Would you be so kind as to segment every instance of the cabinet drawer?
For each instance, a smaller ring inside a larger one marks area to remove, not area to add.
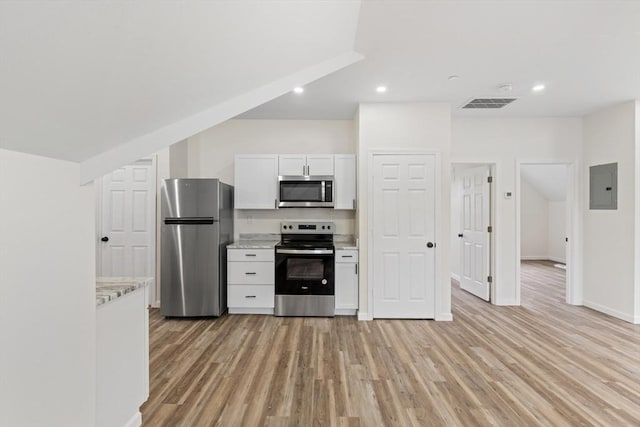
[[[238,261],[274,261],[274,249],[228,249],[227,254],[227,260],[235,262]]]
[[[358,262],[358,251],[356,250],[337,250],[335,254],[335,262],[338,263],[351,263]]]
[[[227,279],[228,284],[235,285],[266,284],[274,284],[274,262],[228,262]]]
[[[274,308],[274,286],[270,285],[229,285],[227,291],[227,303],[228,307],[239,308]]]

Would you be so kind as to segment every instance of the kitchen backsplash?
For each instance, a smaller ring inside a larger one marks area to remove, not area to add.
[[[345,211],[320,208],[316,209],[304,208],[286,208],[274,210],[235,210],[234,232],[236,241],[241,233],[280,233],[280,223],[283,221],[331,221],[335,223],[336,227],[335,233],[351,235],[355,234],[355,211]]]

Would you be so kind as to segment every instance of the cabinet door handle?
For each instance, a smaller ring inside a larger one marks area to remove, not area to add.
[[[254,254],[245,254],[246,257],[255,257],[258,255]]]
[[[307,169],[307,175],[310,176],[310,167],[308,164]]]
[[[355,273],[357,276],[358,272],[358,264],[355,264]]]
[[[354,256],[350,255],[341,255],[342,258],[351,258]]]
[[[247,272],[244,274],[249,275],[256,275],[256,272]]]
[[[277,199],[274,199],[274,208],[277,209],[278,207],[278,203]]]
[[[356,201],[354,198],[352,201],[353,209],[356,209]]]
[[[249,295],[245,296],[245,298],[256,298],[256,296],[254,295]]]

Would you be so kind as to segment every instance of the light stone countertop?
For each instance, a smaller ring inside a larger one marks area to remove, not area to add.
[[[338,234],[334,236],[334,245],[336,250],[358,250],[358,246],[355,237],[352,235],[342,235]]]
[[[227,244],[227,249],[274,249],[276,245],[280,242],[281,235],[278,233],[240,233],[238,240],[228,245]]]
[[[121,277],[96,277],[96,305],[99,306],[107,303],[152,283],[152,278],[145,277],[141,278]]]
[[[228,245],[227,244],[227,249],[274,249],[275,245],[279,243],[280,240],[240,240]]]

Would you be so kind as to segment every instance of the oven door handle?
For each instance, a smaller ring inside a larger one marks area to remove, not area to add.
[[[333,250],[327,249],[308,249],[310,250],[304,249],[276,249],[276,254],[298,254],[321,255],[331,255],[334,253]]]

